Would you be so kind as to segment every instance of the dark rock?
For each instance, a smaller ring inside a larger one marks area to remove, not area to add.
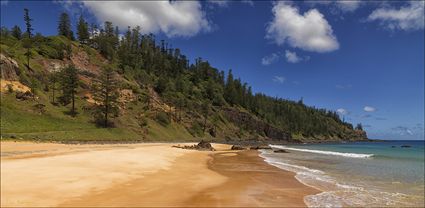
[[[396,148],[396,146],[391,146],[391,148]]]
[[[202,140],[202,141],[195,145],[187,146],[188,145],[182,146],[178,145],[174,145],[171,147],[186,149],[187,149],[204,150],[215,151],[215,150],[209,142],[206,142]]]
[[[17,92],[15,97],[17,98],[15,99],[22,100],[26,100],[33,99],[33,94],[29,91],[25,91],[27,92]]]
[[[10,138],[15,139],[17,138],[15,135],[11,135]]]
[[[277,153],[289,153],[289,152],[283,149],[277,149],[279,150],[275,150],[272,152]]]
[[[209,133],[212,137],[216,137],[216,132],[214,128],[210,128],[209,131]]]
[[[206,142],[202,140],[202,141],[197,144],[197,147],[201,149],[208,149],[212,150],[213,149],[212,145],[208,142]]]
[[[247,149],[239,145],[233,145],[231,148],[231,150],[244,150]]]
[[[408,145],[401,145],[402,148],[410,148],[412,146]]]
[[[271,150],[272,148],[269,146],[259,145],[261,146],[253,146],[249,148],[252,150],[267,149]]]

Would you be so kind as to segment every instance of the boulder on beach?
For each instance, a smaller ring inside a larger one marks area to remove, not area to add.
[[[201,142],[200,142],[196,145],[197,149],[206,149],[212,151],[214,151],[214,149],[210,143],[208,142],[204,142],[206,141],[201,140]]]
[[[195,145],[189,145],[191,146],[184,145],[186,146],[177,145],[173,145],[172,147],[185,149],[189,149],[202,150],[215,151],[215,150],[209,142],[206,142],[202,140],[202,141]]]
[[[239,145],[233,145],[231,148],[231,150],[245,150],[246,148]]]

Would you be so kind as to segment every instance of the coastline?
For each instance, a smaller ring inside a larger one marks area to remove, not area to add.
[[[2,153],[1,162],[1,206],[280,206],[284,205],[293,207],[306,206],[303,200],[304,196],[320,193],[319,191],[300,183],[295,177],[294,173],[280,169],[268,164],[259,156],[259,152],[254,150],[238,151],[230,150],[230,145],[220,144],[212,144],[218,150],[213,152],[205,151],[186,150],[172,147],[170,143],[121,144],[105,145],[69,145],[52,143],[8,142],[1,142]]]

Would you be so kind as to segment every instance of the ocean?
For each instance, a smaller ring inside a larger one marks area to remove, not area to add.
[[[304,200],[308,207],[333,207],[350,206],[363,207],[367,206],[374,207],[390,206],[399,207],[403,206],[410,207],[424,207],[424,141],[384,141],[382,142],[362,142],[335,144],[274,145],[269,145],[274,149],[285,149],[290,153],[275,153],[271,150],[262,150],[260,155],[270,164],[285,170],[295,172],[297,180],[306,185],[319,189],[322,193],[305,197]],[[410,147],[400,147],[406,144]]]

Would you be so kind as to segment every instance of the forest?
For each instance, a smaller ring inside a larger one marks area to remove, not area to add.
[[[129,88],[148,109],[153,96],[148,89],[153,89],[165,104],[174,108],[173,113],[167,112],[156,113],[156,120],[160,122],[181,121],[185,115],[196,113],[200,119],[197,128],[205,132],[207,127],[217,127],[214,115],[230,108],[247,113],[252,117],[282,131],[286,132],[294,138],[337,138],[343,140],[359,131],[362,139],[367,138],[360,123],[355,128],[350,123],[343,121],[335,111],[317,108],[305,105],[302,100],[294,101],[271,96],[261,93],[254,93],[250,85],[234,75],[231,70],[225,71],[215,68],[206,60],[199,57],[192,62],[183,54],[179,48],[173,48],[171,43],[161,40],[157,40],[154,34],[144,34],[140,26],[126,28],[122,30],[109,21],[103,23],[103,27],[87,22],[82,15],[78,20],[74,33],[69,15],[65,12],[60,15],[57,26],[58,36],[46,37],[39,33],[33,34],[32,19],[27,8],[24,12],[25,29],[17,26],[11,28],[1,27],[1,34],[2,54],[11,57],[16,57],[13,47],[20,47],[26,51],[23,55],[27,59],[21,61],[24,66],[20,68],[19,81],[30,88],[33,95],[37,93],[49,93],[50,103],[56,106],[65,106],[70,109],[68,113],[70,117],[78,117],[80,109],[75,106],[75,100],[81,90],[89,90],[93,96],[94,104],[92,111],[93,118],[99,127],[114,128],[114,118],[119,116],[120,107],[119,98],[121,89]],[[35,70],[31,63],[37,55],[50,60],[70,60],[74,53],[72,44],[89,51],[93,49],[99,53],[105,61],[97,64],[101,66],[101,71],[97,74],[86,70],[80,69],[72,64],[62,67],[59,71],[46,73]],[[87,76],[93,78],[89,84],[80,83],[79,76]],[[57,41],[59,37],[68,41]],[[257,132],[261,136],[267,137],[267,135]],[[235,125],[244,128],[242,123]],[[189,125],[194,128],[196,122]],[[135,83],[130,85],[125,83]]]

